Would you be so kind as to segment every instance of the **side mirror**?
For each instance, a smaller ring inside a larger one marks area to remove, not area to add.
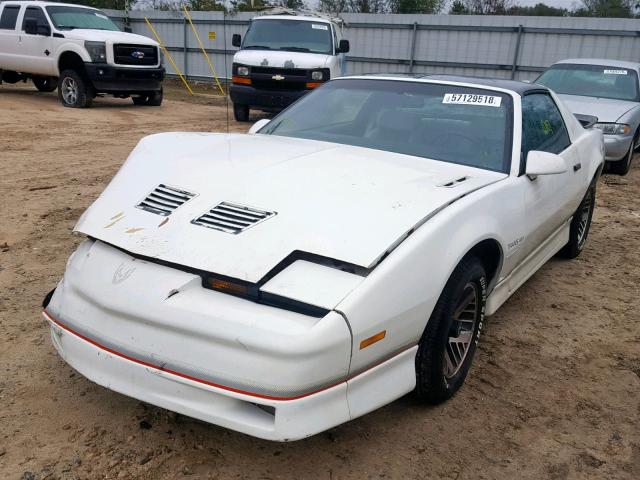
[[[123,31],[126,33],[132,33],[132,27],[130,26],[124,26]]]
[[[51,29],[49,25],[45,25],[41,24],[37,26],[37,34],[42,36],[46,36],[47,37],[51,35]]]
[[[37,19],[27,18],[24,23],[24,30],[26,34],[36,35],[38,32],[38,28]]]
[[[337,51],[337,53],[348,53],[350,50],[350,45],[348,40],[343,39],[339,41],[339,45]]]
[[[252,125],[248,132],[248,134],[254,134],[256,133],[262,128],[270,122],[270,119],[260,119]]]
[[[241,35],[239,34],[233,34],[232,39],[232,45],[235,47],[241,47]]]
[[[551,175],[563,173],[567,171],[566,163],[561,156],[547,152],[539,151],[530,151],[527,156],[525,173],[529,178],[534,179],[539,175]]]
[[[574,114],[574,115],[581,124],[583,128],[588,129],[593,127],[594,125],[598,123],[598,118],[594,116],[590,115],[578,114]]]

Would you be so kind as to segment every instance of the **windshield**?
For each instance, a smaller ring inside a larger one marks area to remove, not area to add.
[[[560,94],[564,94],[612,99],[638,101],[638,79],[635,70],[617,67],[592,65],[564,64],[559,64],[553,66],[541,75],[535,82],[546,86]]]
[[[55,27],[60,30],[71,29],[91,29],[115,31],[119,31],[118,27],[101,11],[87,8],[63,6],[48,6],[46,9]]]
[[[345,79],[333,81],[307,95],[272,120],[259,133],[324,141],[364,147],[471,166],[495,171],[508,172],[511,154],[512,104],[510,96],[504,93],[457,86],[404,81],[363,79]]]
[[[281,50],[328,54],[332,54],[332,44],[330,27],[328,23],[296,20],[266,19],[252,21],[243,41],[242,48],[247,49]]]

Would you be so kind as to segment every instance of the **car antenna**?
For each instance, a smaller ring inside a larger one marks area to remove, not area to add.
[[[223,26],[224,48],[224,53],[223,57],[224,61],[224,67],[226,82],[225,106],[226,108],[226,132],[228,136],[229,134],[229,83],[230,79],[228,75],[227,41],[226,20],[226,3],[223,3]]]

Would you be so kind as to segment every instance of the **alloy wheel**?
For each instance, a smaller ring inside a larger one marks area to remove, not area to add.
[[[478,321],[480,313],[480,296],[478,287],[474,282],[468,282],[464,289],[459,303],[454,312],[447,342],[444,354],[444,374],[445,378],[450,379],[458,373],[463,365],[472,344],[477,321]]]
[[[70,77],[65,77],[62,83],[62,96],[66,103],[72,105],[76,103],[78,98],[78,87],[77,83],[74,79]]]

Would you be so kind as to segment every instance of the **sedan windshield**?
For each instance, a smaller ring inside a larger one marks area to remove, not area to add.
[[[266,19],[252,22],[245,36],[242,47],[244,49],[254,49],[273,50],[294,51],[327,54],[332,54],[332,44],[330,27],[328,23],[294,20]]]
[[[97,10],[87,8],[63,6],[48,6],[46,9],[55,27],[61,30],[70,29],[91,29],[115,31],[119,31],[118,27],[103,13]]]
[[[265,134],[310,139],[364,147],[471,166],[496,171],[507,172],[510,165],[512,121],[512,103],[509,95],[501,92],[433,83],[389,80],[344,79],[333,81],[307,95],[276,117],[259,132]]]
[[[560,94],[564,94],[622,100],[638,101],[638,78],[635,70],[617,67],[593,65],[563,64],[556,64],[542,74],[535,82],[546,86]]]

